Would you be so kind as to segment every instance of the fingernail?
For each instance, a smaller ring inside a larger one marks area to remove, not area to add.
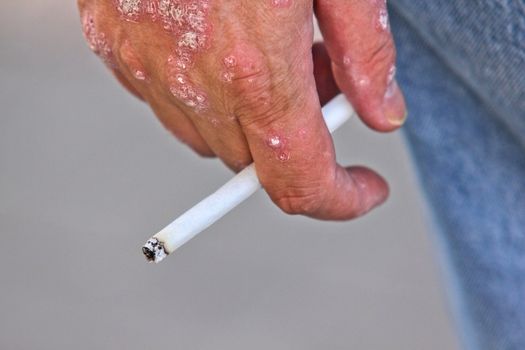
[[[393,125],[397,126],[401,126],[405,123],[408,116],[408,112],[404,112],[406,113],[400,117],[387,117],[388,121]]]
[[[389,123],[395,126],[400,126],[404,124],[406,120],[407,116],[407,112],[404,98],[402,93],[395,79],[387,88],[384,98],[383,107],[383,111],[385,116]]]

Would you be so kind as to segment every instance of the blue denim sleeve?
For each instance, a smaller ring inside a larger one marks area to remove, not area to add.
[[[398,80],[406,95],[410,115],[405,132],[436,227],[434,231],[442,257],[446,260],[446,274],[455,314],[466,349],[525,349],[525,2],[520,0],[431,0],[392,0],[390,8],[392,27],[398,47]]]

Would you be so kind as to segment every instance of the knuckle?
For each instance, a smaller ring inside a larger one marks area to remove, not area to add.
[[[285,191],[274,200],[278,207],[286,213],[292,215],[310,215],[316,212],[322,204],[323,200],[322,189],[296,189],[291,191]]]
[[[231,87],[233,93],[236,98],[235,108],[239,114],[249,114],[253,107],[259,105],[264,105],[271,92],[272,80],[272,75],[268,67],[261,66],[253,69],[251,73],[237,76],[233,79]]]
[[[350,54],[349,56],[345,56],[342,60],[335,62],[336,66],[347,76],[353,78],[363,76],[369,76],[372,78],[375,76],[380,76],[386,73],[396,59],[396,52],[392,37],[390,36],[382,36],[370,43],[362,46],[362,49]]]
[[[301,101],[298,93],[293,93],[286,92],[286,87],[278,87],[282,84],[273,83],[269,88],[256,88],[252,91],[246,91],[240,95],[235,107],[235,113],[238,117],[239,122],[242,127],[249,129],[258,130],[265,129],[274,124],[296,108],[297,101]]]
[[[375,65],[383,63],[388,62],[394,59],[396,54],[395,46],[391,35],[378,35],[375,39],[361,45],[361,50],[356,51],[350,58],[350,61],[358,65]]]
[[[281,68],[271,67],[269,63],[262,57],[257,57],[248,60],[239,64],[229,86],[230,91],[233,97],[233,109],[240,123],[244,127],[248,127],[252,126],[256,128],[266,127],[276,121],[284,112],[290,108],[290,103],[295,100],[290,95],[284,79],[287,75]]]
[[[317,212],[325,202],[327,194],[327,189],[333,179],[326,172],[321,175],[319,173],[315,180],[308,180],[304,179],[299,183],[284,186],[281,190],[276,191],[270,195],[279,208],[286,213],[291,214],[311,215]]]
[[[386,36],[388,37],[383,37],[376,42],[373,46],[369,48],[366,56],[368,57],[368,64],[374,65],[383,64],[390,64],[395,58],[396,52],[394,44],[391,36]]]
[[[276,113],[274,110],[276,105],[274,99],[274,90],[272,87],[274,79],[268,67],[263,67],[248,75],[237,77],[232,83],[233,93],[236,95],[234,108],[241,124],[245,126],[255,123],[260,126],[258,122],[271,123]]]
[[[391,36],[383,35],[371,43],[362,47],[362,49],[354,53],[350,56],[345,56],[342,61],[335,62],[338,73],[353,87],[354,91],[361,93],[367,93],[375,91],[380,88],[385,88],[393,74],[396,55],[395,47]]]

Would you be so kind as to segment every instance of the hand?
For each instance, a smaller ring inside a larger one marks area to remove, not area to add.
[[[395,50],[389,29],[384,0],[316,0],[315,10],[312,1],[304,0],[79,0],[84,31],[90,47],[103,59],[123,85],[149,104],[163,124],[176,136],[203,156],[217,156],[236,172],[254,161],[259,179],[272,200],[284,211],[291,214],[302,214],[317,218],[342,220],[356,217],[382,203],[388,195],[388,186],[380,176],[367,168],[357,167],[344,168],[336,164],[332,140],[321,116],[321,106],[342,90],[350,100],[365,123],[377,131],[392,131],[403,123],[406,113],[403,97],[394,79]],[[321,44],[312,45],[314,9],[326,41],[326,48]]]

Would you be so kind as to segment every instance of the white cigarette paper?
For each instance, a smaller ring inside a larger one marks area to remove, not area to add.
[[[258,180],[254,164],[251,164],[243,170],[212,194],[187,211],[147,241],[142,250],[148,261],[157,263],[161,261],[169,254],[173,252],[201,232],[210,226],[257,191],[261,186]],[[331,133],[337,129],[356,113],[343,95],[339,95],[329,102],[322,110],[326,125]]]

